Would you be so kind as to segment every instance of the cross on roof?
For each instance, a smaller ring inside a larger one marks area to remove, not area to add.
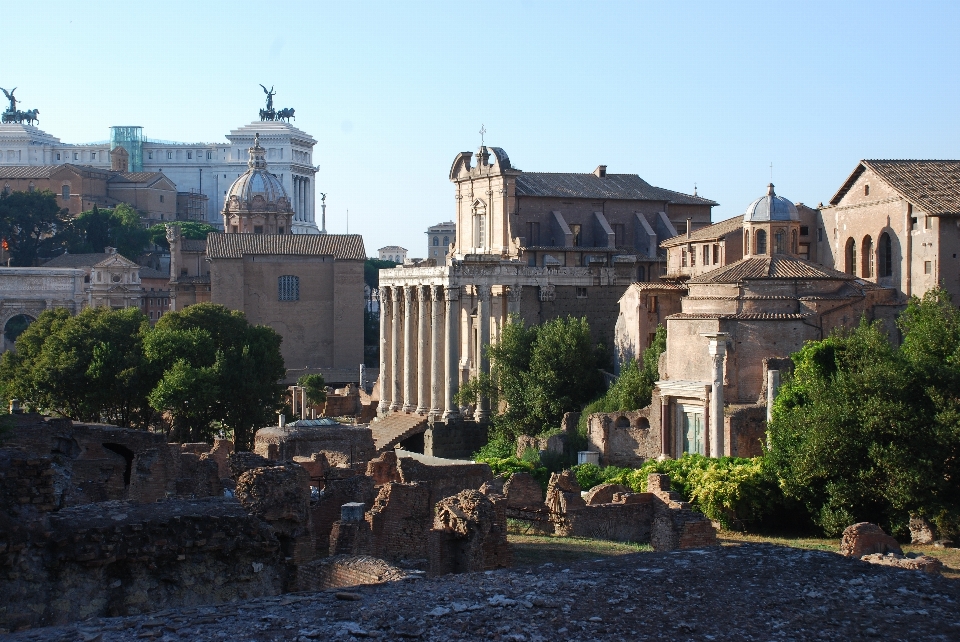
[[[482,124],[479,132],[481,136],[481,146],[484,146],[484,136],[487,131],[484,125]]]

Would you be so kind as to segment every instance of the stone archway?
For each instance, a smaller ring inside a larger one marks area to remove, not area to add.
[[[14,348],[16,338],[31,324],[36,320],[36,316],[19,312],[15,312],[9,315],[3,322],[2,329],[2,340],[0,340],[0,353]]]

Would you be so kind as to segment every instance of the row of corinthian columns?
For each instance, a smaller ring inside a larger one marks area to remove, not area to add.
[[[459,287],[414,285],[416,286],[381,286],[380,291],[381,318],[380,331],[380,414],[390,411],[425,414],[444,421],[459,419],[459,409],[454,399],[459,389]]]

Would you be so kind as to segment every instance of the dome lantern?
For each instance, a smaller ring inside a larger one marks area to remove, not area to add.
[[[235,180],[228,190],[225,198],[223,212],[225,233],[291,234],[291,223],[293,216],[291,202],[280,180],[267,170],[266,151],[260,144],[259,134],[255,134],[254,146],[249,148],[248,171]]]
[[[743,256],[761,256],[785,255],[795,256],[799,254],[798,240],[800,224],[800,218],[796,206],[786,198],[776,195],[774,185],[769,183],[766,195],[755,200],[746,208],[743,221]]]

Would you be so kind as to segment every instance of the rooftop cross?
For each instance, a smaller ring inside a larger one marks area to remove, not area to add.
[[[484,146],[484,136],[487,131],[484,125],[482,124],[479,132],[481,136],[481,146]]]

